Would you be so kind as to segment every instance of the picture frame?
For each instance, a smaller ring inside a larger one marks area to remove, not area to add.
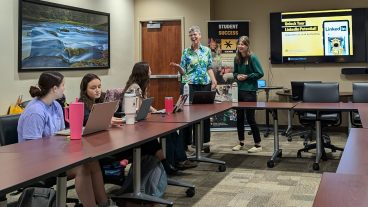
[[[18,72],[26,72],[52,70],[74,70],[97,69],[110,69],[110,13],[96,11],[54,3],[36,0],[19,0],[18,46]]]

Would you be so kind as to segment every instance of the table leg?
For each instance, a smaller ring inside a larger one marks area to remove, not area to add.
[[[1,195],[0,193],[0,207],[7,207],[7,199],[6,195]]]
[[[321,122],[319,118],[319,114],[317,111],[317,117],[316,124],[315,129],[316,127],[316,156],[315,163],[313,163],[313,169],[315,170],[319,170],[319,162],[322,156],[322,145],[321,128]]]
[[[173,206],[173,202],[171,201],[165,200],[161,198],[148,195],[143,192],[141,192],[141,187],[140,189],[141,183],[141,149],[139,148],[134,148],[133,153],[133,161],[132,165],[133,169],[133,193],[127,193],[117,196],[112,196],[113,200],[114,198],[121,199],[127,199],[140,200],[142,201],[155,203],[168,205],[169,206]]]
[[[226,170],[226,163],[223,161],[213,159],[205,157],[202,157],[201,152],[201,148],[203,136],[203,121],[202,119],[198,125],[198,123],[193,127],[195,127],[196,145],[196,152],[195,156],[188,157],[189,160],[192,160],[200,162],[205,162],[210,163],[219,164],[219,171],[223,172],[224,171]]]
[[[288,110],[288,126],[285,132],[285,136],[286,136],[291,132],[292,126],[292,116],[293,110]]]
[[[191,183],[179,180],[171,179],[173,178],[168,178],[168,180],[167,184],[169,185],[181,187],[185,187],[189,188],[188,190],[195,192],[195,185],[191,184]],[[166,156],[166,138],[162,137],[160,139],[160,143],[161,143],[164,156],[165,158]]]
[[[66,193],[67,187],[67,180],[66,173],[63,173],[57,176],[56,194],[56,206],[59,207],[65,207],[66,205],[66,199],[67,191]]]
[[[270,133],[269,116],[270,111],[268,109],[264,110],[266,111],[266,126],[264,134],[264,137],[268,137],[268,136]],[[265,90],[266,98],[266,102],[270,101],[269,100],[269,89],[263,89]]]
[[[274,152],[272,156],[268,162],[267,161],[267,165],[269,168],[273,168],[274,166],[274,162],[277,157],[281,157],[282,155],[282,151],[279,147],[279,143],[278,126],[278,119],[277,110],[275,109],[276,110],[272,110],[273,119],[274,127]]]

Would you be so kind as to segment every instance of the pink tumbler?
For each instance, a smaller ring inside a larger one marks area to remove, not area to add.
[[[84,114],[84,103],[82,102],[78,102],[78,98],[76,98],[76,101],[69,104],[69,106],[64,108],[65,120],[69,123],[70,129],[70,139],[81,139],[82,135],[83,124]]]
[[[165,110],[167,114],[171,114],[173,111],[173,97],[165,97]]]

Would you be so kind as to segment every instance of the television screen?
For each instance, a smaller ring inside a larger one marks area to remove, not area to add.
[[[291,62],[295,63],[336,62],[363,62],[366,60],[365,55],[365,9],[342,9],[338,10],[310,11],[297,12],[270,13],[271,41],[271,63],[286,63]]]
[[[18,69],[20,72],[40,70],[59,69],[69,70],[82,69],[101,69],[110,67],[110,36],[109,32],[110,28],[109,15],[108,13],[99,12],[47,2],[35,0],[19,0],[19,18]]]

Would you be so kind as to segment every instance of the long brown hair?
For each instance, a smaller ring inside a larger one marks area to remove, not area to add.
[[[241,52],[237,50],[235,59],[236,63],[240,64],[244,64],[250,57],[252,54],[252,52],[250,48],[250,42],[248,36],[243,36],[239,37],[239,38],[237,42],[237,46],[240,43],[242,43],[248,47],[248,48],[247,52],[244,58],[241,53]]]
[[[149,74],[149,69],[150,67],[148,63],[146,62],[139,62],[134,65],[134,66],[124,89],[123,93],[125,93],[130,86],[135,83],[138,84],[142,91],[142,96],[146,99],[150,79]]]
[[[101,94],[100,98],[95,100],[90,98],[87,93],[87,91],[88,83],[92,81],[93,80],[97,79],[101,81],[101,79],[96,75],[92,73],[87,73],[82,79],[80,86],[80,96],[79,101],[81,101],[85,103],[86,106],[90,111],[94,103],[102,103],[104,99],[103,95]]]

